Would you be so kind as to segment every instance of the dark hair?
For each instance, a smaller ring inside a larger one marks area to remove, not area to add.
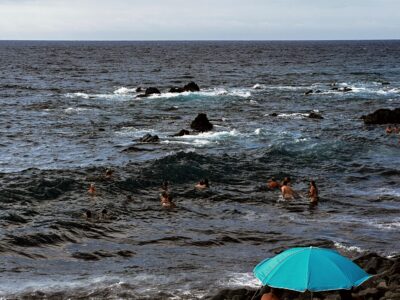
[[[318,189],[314,180],[311,180],[310,183],[310,185],[314,187],[317,192],[318,192]]]
[[[88,209],[85,213],[87,218],[92,218],[92,212],[89,210]]]
[[[204,184],[208,187],[209,187],[209,181],[206,177],[204,180]]]
[[[272,176],[271,179],[272,181],[276,181],[276,180],[275,176]]]
[[[288,184],[290,182],[285,178],[282,183],[282,186],[284,186]]]
[[[106,208],[104,208],[101,213],[103,214],[107,214],[108,212]]]

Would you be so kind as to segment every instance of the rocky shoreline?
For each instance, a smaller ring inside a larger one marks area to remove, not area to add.
[[[357,288],[351,291],[352,298],[348,295],[340,295],[339,291],[315,293],[313,295],[313,300],[348,300],[353,299],[374,300],[400,300],[400,255],[390,258],[382,257],[374,253],[366,253],[354,260],[357,264],[370,274],[375,276]],[[225,289],[214,295],[205,298],[209,300],[260,300],[262,294],[268,291],[268,287],[260,290],[256,290],[241,288],[239,289]],[[281,289],[280,300],[301,300],[310,299],[310,293],[300,293],[282,290]]]

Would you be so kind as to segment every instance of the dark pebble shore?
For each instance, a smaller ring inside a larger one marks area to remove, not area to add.
[[[369,253],[359,257],[353,261],[370,274],[374,276],[369,280],[351,291],[353,299],[374,300],[400,300],[400,256],[389,258],[385,258],[373,253]],[[247,289],[243,288],[237,289],[224,289],[215,295],[211,295],[205,298],[211,300],[260,300],[263,293],[268,292],[268,288],[265,287],[260,290]],[[321,292],[313,294],[313,300],[350,300],[349,296],[341,296],[337,290],[330,292]],[[280,290],[280,300],[300,300],[311,299],[309,292],[305,293],[300,293],[284,290]]]

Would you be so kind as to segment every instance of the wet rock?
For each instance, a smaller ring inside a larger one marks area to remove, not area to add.
[[[275,113],[270,114],[270,116],[275,117],[279,116],[278,115],[278,114],[274,112]]]
[[[309,95],[313,93],[313,90],[309,90],[305,92],[304,95]]]
[[[98,131],[104,132],[106,130],[103,128],[98,128]]]
[[[135,253],[131,251],[127,250],[121,250],[117,252],[118,255],[124,257],[132,257]]]
[[[200,113],[195,119],[191,124],[191,128],[197,131],[201,132],[205,132],[209,131],[213,129],[213,125],[208,119],[206,114],[202,113]]]
[[[323,119],[323,117],[319,114],[315,112],[311,112],[308,116],[308,118],[315,119]]]
[[[171,93],[180,93],[185,92],[185,89],[180,87],[173,87],[168,91]]]
[[[383,124],[396,123],[400,123],[400,108],[397,108],[393,110],[387,109],[379,109],[372,113],[361,117],[364,121],[365,124]]]
[[[147,97],[154,94],[161,94],[161,93],[158,89],[153,87],[150,87],[146,89],[144,94],[137,95],[136,97],[143,98],[143,97]]]
[[[199,91],[200,91],[200,89],[198,85],[194,82],[191,82],[187,84],[183,87],[184,91],[194,92]]]
[[[183,129],[181,130],[177,133],[171,136],[177,137],[175,136],[178,136],[190,135],[190,132],[187,130]]]
[[[141,138],[139,140],[140,142],[145,143],[158,143],[160,140],[158,136],[156,135],[147,134],[145,135]]]
[[[144,92],[143,91],[142,87],[137,87],[135,91],[138,93],[140,92]]]
[[[331,90],[336,91],[340,89],[337,87],[332,87]]]
[[[320,90],[316,90],[315,93],[318,94],[323,92]]]
[[[126,148],[121,151],[122,152],[134,152],[149,151],[154,151],[153,149],[143,148],[138,147],[134,146],[130,146]]]
[[[347,87],[343,87],[343,88],[338,89],[339,91],[344,92],[348,92],[352,91],[352,88]]]

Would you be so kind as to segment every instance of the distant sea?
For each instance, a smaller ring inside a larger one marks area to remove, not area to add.
[[[386,135],[384,126],[365,126],[360,117],[377,109],[400,107],[400,41],[240,42],[34,42],[0,41],[0,274],[0,297],[10,298],[26,296],[72,298],[84,297],[116,299],[199,299],[225,288],[260,286],[251,271],[259,261],[289,247],[308,245],[331,247],[352,258],[370,250],[386,256],[400,253],[400,135]],[[279,192],[266,191],[265,183],[272,176],[281,179],[288,176],[292,179],[292,186],[303,198],[290,202],[281,201]],[[190,123],[199,113],[206,113],[214,128],[211,132],[172,137],[182,129],[190,130]],[[162,208],[159,201],[160,185],[168,179],[176,209],[168,211]],[[306,195],[311,178],[315,180],[320,192],[320,204],[310,208]],[[170,87],[180,87],[192,81],[200,85],[200,92],[168,93]],[[162,93],[145,98],[136,98],[136,88],[157,87]],[[211,188],[200,192],[193,187],[202,177],[210,180]],[[137,140],[146,134],[157,135],[160,143],[144,144]],[[90,182],[96,185],[96,197],[87,194]],[[115,170],[112,179],[104,179],[105,169]],[[91,221],[82,216],[88,209],[94,214]],[[323,119],[308,118],[311,112],[321,115]],[[99,218],[103,209],[107,209],[107,218]]]

